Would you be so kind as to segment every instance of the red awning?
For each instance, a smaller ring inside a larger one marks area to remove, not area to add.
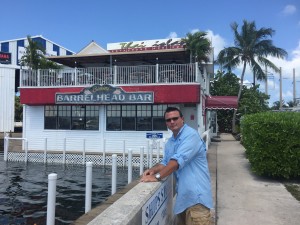
[[[237,109],[238,104],[237,101],[237,96],[209,96],[206,98],[206,102],[205,107],[207,109]]]

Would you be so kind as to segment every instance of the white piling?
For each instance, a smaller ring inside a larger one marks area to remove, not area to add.
[[[48,192],[47,209],[47,225],[55,225],[55,214],[56,196],[56,188],[57,174],[53,173],[52,173],[48,175]]]
[[[152,166],[153,160],[152,161],[153,157],[153,144],[150,149],[149,162],[149,168],[152,168],[153,164]]]
[[[45,138],[45,142],[44,151],[44,164],[46,164],[47,160],[47,138]]]
[[[85,153],[86,149],[85,145],[86,147],[86,141],[87,140],[83,139],[83,159],[82,164],[86,163],[85,162],[86,154]]]
[[[112,156],[112,192],[111,190],[112,196],[115,192],[116,194],[116,189],[117,173],[117,156],[118,155],[114,154]]]
[[[85,213],[89,212],[91,210],[92,186],[92,167],[93,163],[91,162],[87,162],[86,165],[86,182],[85,199]]]
[[[105,160],[106,156],[106,139],[104,139],[103,142],[103,158],[102,156],[103,160],[103,161],[102,165],[105,166],[105,162],[106,158]]]
[[[143,173],[144,165],[143,163],[144,159],[143,160],[144,156],[144,147],[142,147],[144,146],[140,147],[140,175],[144,174]]]
[[[25,140],[25,163],[27,163],[28,159],[28,140]]]
[[[147,168],[151,168],[149,166],[150,162],[149,164],[150,149],[150,140],[148,140],[147,153]]]
[[[160,152],[160,142],[158,139],[157,144],[157,164],[159,162]]]
[[[9,136],[6,132],[5,134],[4,143],[4,161],[7,161],[8,154],[9,142]]]
[[[64,138],[64,145],[63,154],[63,158],[62,161],[63,159],[63,164],[67,163],[66,162],[66,138]]]
[[[123,140],[123,168],[125,165],[125,150],[126,144],[125,140]]]
[[[128,149],[128,184],[132,182],[132,149]]]

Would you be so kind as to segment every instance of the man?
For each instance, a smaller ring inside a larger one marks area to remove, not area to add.
[[[164,115],[167,127],[172,131],[173,135],[168,141],[165,146],[165,153],[162,162],[147,170],[143,174],[140,181],[143,182],[156,182],[166,177],[174,172],[176,179],[176,201],[174,207],[174,214],[177,214],[177,225],[209,225],[211,220],[210,209],[213,208],[209,171],[206,156],[206,145],[200,137],[197,131],[185,124],[183,116],[180,110],[174,107],[168,107],[166,110]]]

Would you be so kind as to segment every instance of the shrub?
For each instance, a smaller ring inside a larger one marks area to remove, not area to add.
[[[300,113],[294,112],[266,112],[264,113],[252,114],[244,117],[241,123],[241,128],[243,139],[243,144],[245,147],[247,157],[251,165],[252,170],[257,174],[280,178],[288,178],[300,176]]]

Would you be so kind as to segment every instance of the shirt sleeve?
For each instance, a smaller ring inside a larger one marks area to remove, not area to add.
[[[204,143],[198,134],[199,133],[194,132],[190,132],[179,140],[178,144],[176,147],[176,153],[170,158],[177,161],[179,165],[179,169],[181,169],[187,164],[191,161],[190,160],[197,156],[197,154],[203,154],[204,151],[205,153],[206,148]]]

